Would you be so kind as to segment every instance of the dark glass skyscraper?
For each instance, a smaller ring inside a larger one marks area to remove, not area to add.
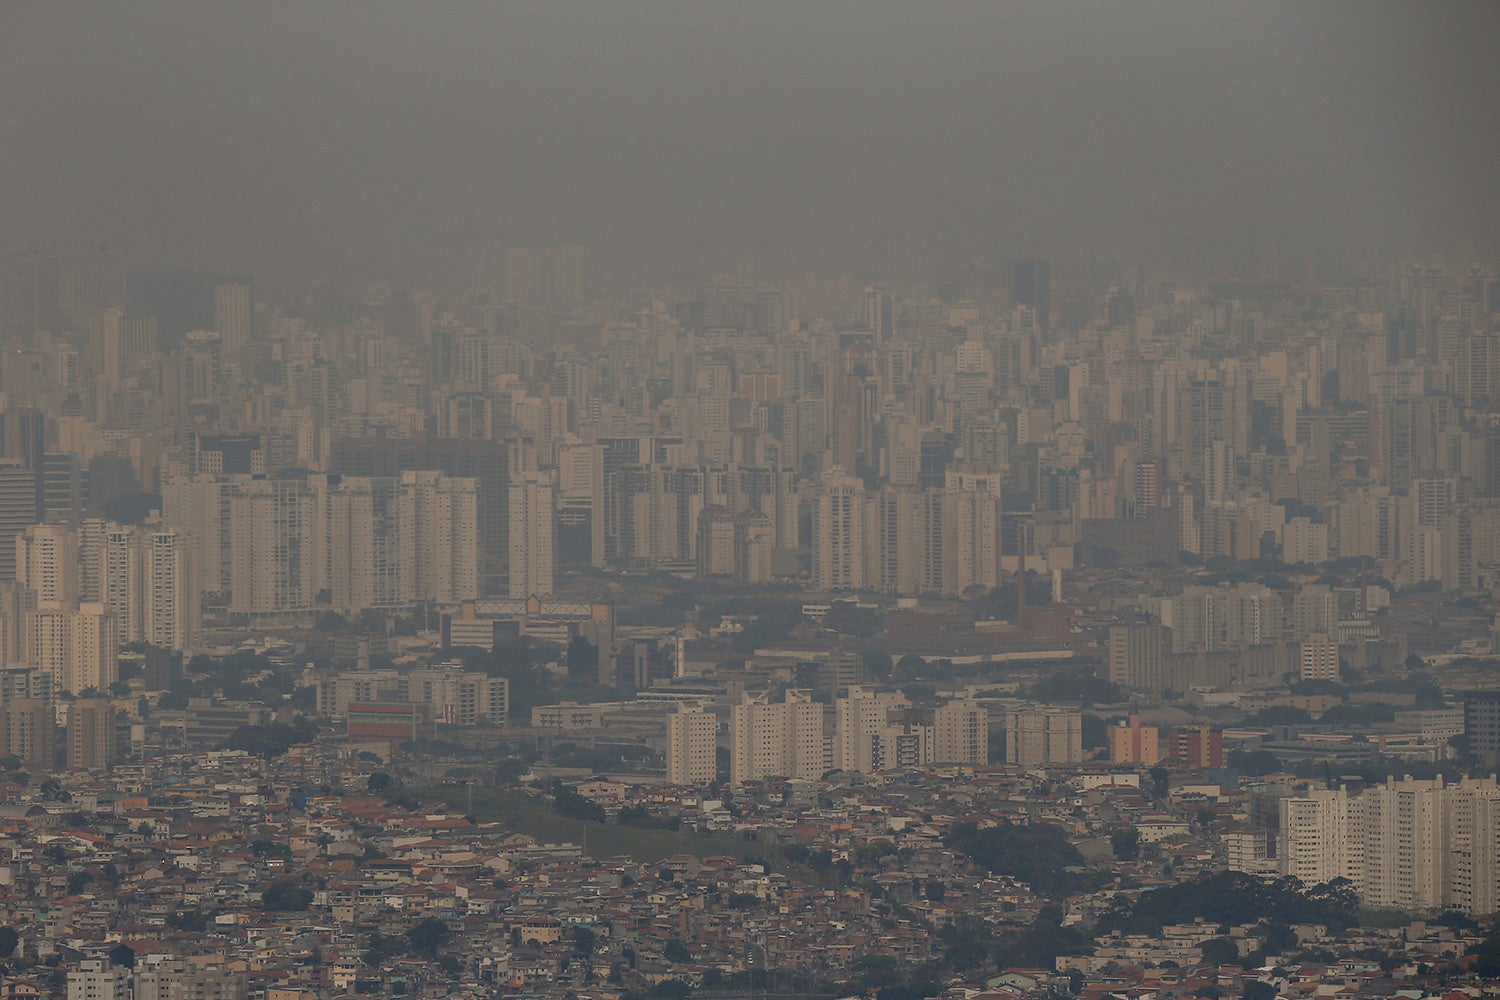
[[[1051,329],[1050,284],[1049,264],[1047,260],[1025,260],[1012,263],[1010,287],[1010,305],[1013,310],[1018,306],[1024,306],[1034,311],[1036,326],[1039,331],[1047,334]]]

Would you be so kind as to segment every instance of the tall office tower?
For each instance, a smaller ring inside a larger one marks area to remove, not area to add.
[[[833,748],[833,765],[835,769],[868,773],[877,770],[875,757],[879,739],[884,731],[891,727],[890,713],[910,705],[905,696],[897,692],[875,692],[856,685],[848,688],[847,696],[835,700],[835,732]]]
[[[55,736],[56,726],[56,712],[49,700],[38,698],[6,699],[0,706],[0,752],[17,758],[25,765],[45,770],[56,766]]]
[[[33,608],[32,592],[25,586],[14,580],[0,580],[0,667],[21,663],[25,660],[28,641],[26,637],[28,625],[27,615]]]
[[[555,588],[557,497],[556,474],[551,471],[527,471],[512,477],[509,489],[509,597],[523,601],[533,596],[546,598],[553,594]]]
[[[79,598],[79,554],[76,534],[65,525],[30,525],[16,537],[16,580],[31,590],[38,607],[72,610]]]
[[[748,510],[737,516],[734,523],[734,564],[736,577],[740,582],[754,585],[770,583],[773,576],[773,557],[775,546],[774,529],[772,521],[768,516],[756,510]]]
[[[755,695],[745,694],[742,702],[731,709],[731,775],[734,786],[775,776],[817,780],[826,772],[829,763],[823,721],[823,709],[806,690],[792,689],[786,692],[784,703],[770,703],[766,693]]]
[[[883,343],[889,340],[893,334],[894,324],[893,298],[889,293],[879,287],[868,287],[865,292],[865,328],[874,334],[877,341]]]
[[[815,498],[812,523],[813,573],[815,587],[820,590],[859,590],[867,585],[865,577],[866,542],[864,535],[864,487],[862,481],[835,468],[824,475],[820,493]]]
[[[1339,677],[1339,649],[1337,639],[1326,632],[1313,632],[1301,643],[1299,661],[1301,680],[1328,680],[1337,681]]]
[[[717,725],[715,716],[700,709],[680,709],[667,717],[667,743],[666,762],[668,783],[678,785],[707,785],[716,779],[716,735]]]
[[[584,248],[580,246],[543,248],[511,248],[507,255],[507,293],[510,298],[559,311],[570,309],[582,301]]]
[[[89,324],[89,333],[94,346],[97,366],[95,377],[101,400],[107,401],[122,379],[126,361],[130,358],[126,351],[125,316],[123,308],[106,308],[92,315]],[[106,407],[101,406],[101,414]]]
[[[241,479],[236,496],[229,501],[229,611],[255,616],[305,612],[313,608],[316,591],[313,587],[319,544],[313,497],[305,482],[296,480]]]
[[[225,281],[214,285],[214,325],[212,329],[220,335],[220,358],[226,362],[239,360],[252,338],[253,306],[250,283],[242,281]]]
[[[249,335],[249,307],[253,297],[251,278],[243,276],[197,272],[138,272],[127,275],[125,311],[127,320],[155,320],[158,339],[155,348],[165,354],[172,352],[191,330],[219,330],[220,319],[234,326],[234,335]],[[220,315],[220,287],[225,287],[224,312]]]
[[[727,506],[717,505],[704,506],[697,518],[697,533],[696,546],[697,572],[700,577],[722,577],[736,575],[736,518]]]
[[[63,334],[61,310],[61,270],[57,256],[34,251],[7,255],[0,264],[0,337],[29,339],[40,331]]]
[[[972,588],[992,590],[999,586],[1001,577],[1001,478],[998,472],[959,467],[946,472],[946,486],[942,497],[943,537],[942,593],[955,596],[965,595]]]
[[[1038,333],[1045,335],[1051,332],[1050,277],[1049,261],[1043,260],[1024,260],[1012,263],[1010,278],[1010,306],[1013,311],[1018,307],[1025,307],[1033,312]]]
[[[989,762],[989,722],[987,709],[979,702],[963,699],[953,699],[934,710],[932,761],[940,763],[962,763],[983,765]]]
[[[77,454],[48,452],[43,457],[40,472],[40,520],[49,523],[75,524],[83,515],[89,489],[89,473]]]
[[[112,767],[118,758],[116,723],[116,712],[113,702],[106,698],[80,698],[68,706],[66,731],[67,741],[67,767],[93,770],[106,770]]]
[[[1011,711],[1007,714],[1006,733],[1006,763],[1021,766],[1033,766],[1042,764],[1079,762],[1083,760],[1080,712],[1049,708]]]
[[[401,566],[403,595],[408,602],[430,601],[444,603],[476,599],[481,595],[478,560],[478,537],[477,480],[452,477],[429,471],[403,471],[397,487],[397,510],[403,544]]]
[[[1462,695],[1464,711],[1464,732],[1470,754],[1485,768],[1500,768],[1500,690],[1465,691]]]
[[[368,608],[396,607],[404,603],[400,575],[402,552],[396,501],[396,479],[383,477],[377,478],[331,475],[310,477],[310,484],[319,497],[318,507],[327,523],[324,531],[323,580],[334,609],[347,615]]]

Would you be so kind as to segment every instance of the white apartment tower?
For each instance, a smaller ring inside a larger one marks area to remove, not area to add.
[[[891,713],[910,706],[905,696],[897,692],[878,692],[857,686],[849,687],[846,697],[838,699],[835,704],[835,731],[832,762],[835,769],[868,773],[884,769],[880,753],[883,740],[891,735]]]
[[[1052,763],[1070,763],[1083,761],[1081,734],[1081,712],[1060,709],[1042,708],[1008,712],[1006,727],[1006,760],[1011,765],[1030,766]]]
[[[821,491],[814,503],[812,530],[814,585],[818,590],[857,590],[865,588],[864,487],[862,481],[836,468],[826,473]]]
[[[67,526],[59,524],[42,524],[29,527],[16,538],[16,580],[32,591],[38,607],[70,609],[78,602],[79,558],[76,534]]]
[[[942,763],[964,763],[978,765],[987,764],[989,758],[988,725],[988,711],[982,704],[970,700],[954,699],[940,706],[934,712],[932,761]]]
[[[716,776],[716,739],[717,721],[713,714],[697,709],[681,709],[667,717],[667,779],[670,784],[702,786],[713,782]]]
[[[972,588],[992,590],[1000,585],[1001,546],[1001,478],[998,472],[962,468],[948,471],[942,501],[943,539],[942,592],[954,596],[961,596]]]
[[[1337,640],[1325,632],[1312,632],[1300,646],[1299,676],[1301,680],[1337,680],[1340,672],[1339,655],[1339,648]]]
[[[403,546],[401,565],[403,596],[407,602],[430,601],[446,604],[480,597],[477,528],[477,481],[472,478],[450,477],[432,471],[409,471],[402,474],[397,489],[397,510]]]
[[[557,490],[555,473],[548,471],[527,471],[514,474],[509,487],[509,598],[523,601],[533,596],[547,598],[554,593],[556,558],[555,532],[557,505]]]
[[[1442,780],[1391,780],[1353,795],[1346,789],[1316,790],[1281,801],[1279,853],[1280,871],[1310,885],[1349,878],[1364,905],[1413,911],[1452,908],[1480,917],[1500,909],[1500,787],[1493,776],[1446,785]]]
[[[770,703],[767,693],[745,694],[743,702],[731,708],[731,782],[737,787],[748,781],[777,776],[816,780],[828,769],[827,741],[824,736],[823,709],[806,690],[787,690],[785,703]]]

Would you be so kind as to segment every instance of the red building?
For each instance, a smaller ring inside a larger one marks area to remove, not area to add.
[[[346,711],[346,731],[349,738],[356,740],[388,740],[395,744],[435,738],[435,727],[428,704],[421,703],[365,702],[350,704]]]
[[[1194,769],[1215,768],[1224,767],[1223,733],[1205,726],[1187,726],[1171,730],[1168,739],[1168,759]]]

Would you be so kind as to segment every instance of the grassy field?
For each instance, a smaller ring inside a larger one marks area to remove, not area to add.
[[[628,857],[649,864],[681,853],[699,856],[723,855],[764,860],[770,868],[807,881],[818,881],[809,868],[786,861],[777,843],[749,840],[728,834],[651,829],[567,818],[550,809],[545,801],[516,792],[476,788],[472,790],[472,814],[480,821],[500,821],[509,829],[545,843],[569,842],[584,845],[586,855],[596,858]],[[440,785],[424,788],[420,796],[424,800],[439,801],[462,810],[468,810],[470,789],[463,785]]]

